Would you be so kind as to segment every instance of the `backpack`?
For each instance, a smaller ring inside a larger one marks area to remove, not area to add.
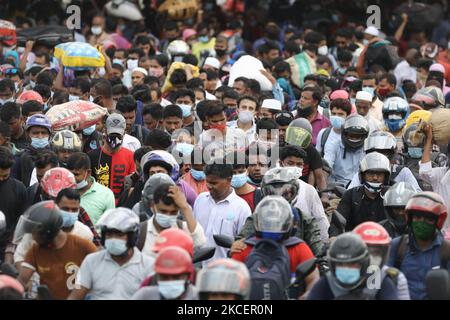
[[[391,173],[389,181],[390,185],[396,184],[395,183],[395,179],[405,166],[401,165],[397,165],[395,171],[394,171]]]
[[[323,158],[324,154],[324,148],[327,140],[331,132],[332,128],[333,127],[329,127],[327,128],[326,128],[322,135],[320,143],[321,147],[321,155]]]
[[[257,239],[253,237],[245,241],[246,244],[255,245],[248,256],[245,263],[250,273],[251,283],[250,300],[285,300],[289,297],[287,290],[291,283],[290,258],[286,247],[294,245],[303,242],[300,238],[292,237],[281,244],[270,239]]]
[[[409,245],[409,235],[406,234],[401,236],[400,242],[397,248],[395,261],[394,263],[394,267],[400,270],[400,267],[403,261],[406,254],[406,250],[408,245]],[[450,241],[444,239],[441,246],[440,254],[441,264],[440,268],[443,269],[447,269],[448,263],[450,259]]]

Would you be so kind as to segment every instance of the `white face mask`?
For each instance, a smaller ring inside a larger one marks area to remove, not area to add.
[[[98,70],[98,74],[100,77],[104,77],[106,75],[106,71],[105,68],[101,67],[103,68],[99,68]]]
[[[328,47],[325,45],[318,48],[318,54],[321,55],[326,56],[328,53]]]
[[[127,68],[130,72],[131,71],[136,68],[138,67],[138,60],[136,59],[128,59],[127,64]]]
[[[102,33],[102,27],[98,26],[92,26],[91,29],[91,31],[93,34],[98,36],[99,35]]]

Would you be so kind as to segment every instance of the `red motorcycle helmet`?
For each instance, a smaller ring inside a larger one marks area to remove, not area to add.
[[[193,257],[194,251],[194,245],[192,237],[184,231],[178,228],[170,228],[162,231],[156,238],[152,250],[156,253],[160,252],[164,248],[171,246],[179,247],[185,250],[189,253],[191,257]]]
[[[385,228],[376,222],[372,222],[368,221],[360,224],[356,226],[353,232],[359,235],[367,246],[369,251],[370,263],[371,265],[375,265],[381,268],[387,261],[389,253],[391,238]]]
[[[425,191],[417,194],[411,197],[406,206],[405,211],[407,223],[410,223],[412,213],[418,212],[431,215],[437,217],[437,228],[440,230],[443,226],[448,214],[447,209],[441,196],[435,192]]]
[[[391,243],[391,239],[387,231],[379,223],[373,222],[368,221],[360,224],[354,228],[353,232],[354,232],[361,236],[364,242],[368,245],[384,245],[388,246]]]
[[[191,257],[187,251],[179,247],[174,246],[170,246],[162,249],[156,258],[154,266],[154,270],[156,274],[173,275],[187,274],[191,276],[194,269]]]
[[[41,180],[40,184],[44,192],[53,199],[57,197],[58,194],[62,189],[71,188],[71,189],[76,188],[76,183],[75,176],[68,170],[64,168],[56,167],[58,168],[53,168],[47,171]]]

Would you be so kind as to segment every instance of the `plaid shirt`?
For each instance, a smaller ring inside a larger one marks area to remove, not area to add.
[[[93,242],[98,248],[99,246],[100,248],[101,244],[100,238],[89,216],[86,211],[82,208],[80,208],[80,211],[78,219],[79,221],[88,227],[89,227],[93,234],[94,235]]]

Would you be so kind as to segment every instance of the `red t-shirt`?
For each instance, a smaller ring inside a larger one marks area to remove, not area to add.
[[[245,200],[250,207],[250,208],[253,214],[255,208],[254,197],[255,192],[256,188],[254,190],[249,193],[241,195],[238,196]]]
[[[315,257],[314,255],[309,247],[306,243],[303,242],[296,245],[288,247],[287,249],[290,259],[290,265],[291,273],[295,273],[297,266],[302,263]],[[253,247],[252,245],[248,245],[245,249],[239,253],[232,254],[231,258],[238,261],[245,262]]]

